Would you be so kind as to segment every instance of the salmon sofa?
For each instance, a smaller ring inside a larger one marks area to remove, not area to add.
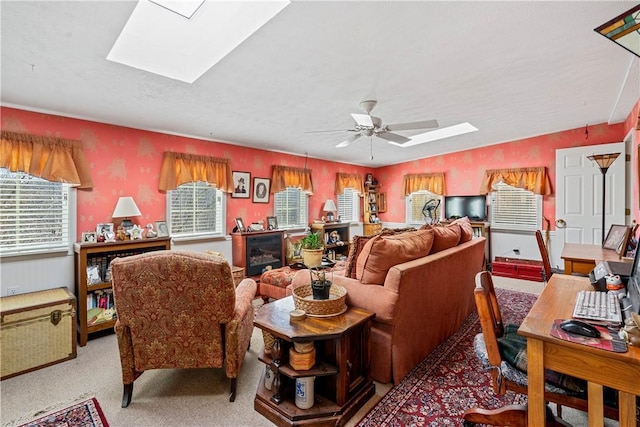
[[[376,313],[371,332],[371,372],[373,379],[379,382],[397,384],[435,348],[459,329],[462,323],[475,308],[473,294],[475,274],[482,270],[485,253],[485,237],[474,238],[469,221],[460,221],[445,227],[439,226],[397,234],[378,235],[367,239],[365,243],[358,236],[354,237],[346,270],[333,273],[332,282],[347,289],[347,305],[363,308]],[[295,287],[309,284],[309,270],[300,270],[294,277],[288,292]]]

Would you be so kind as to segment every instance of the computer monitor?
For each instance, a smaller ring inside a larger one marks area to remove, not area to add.
[[[636,248],[636,252],[634,258],[632,272],[627,284],[627,296],[630,301],[632,305],[632,310],[640,315],[640,248]]]

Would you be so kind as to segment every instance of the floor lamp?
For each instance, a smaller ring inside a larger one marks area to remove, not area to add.
[[[592,161],[595,162],[600,169],[602,173],[602,241],[604,244],[605,236],[605,206],[606,200],[605,196],[606,186],[606,174],[609,168],[620,154],[621,153],[611,153],[609,154],[603,154],[588,156],[587,158]]]

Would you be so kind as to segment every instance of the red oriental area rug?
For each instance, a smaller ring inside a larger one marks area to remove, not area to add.
[[[477,314],[473,312],[454,335],[440,345],[403,379],[401,383],[391,389],[371,411],[359,422],[358,427],[372,426],[462,426],[462,413],[467,409],[476,406],[492,409],[511,404],[526,404],[526,396],[508,392],[503,396],[495,395],[491,386],[490,373],[483,370],[473,350],[473,339],[481,330]],[[501,289],[496,289],[504,323],[521,323],[527,313],[537,298],[537,295]]]
[[[20,426],[21,427],[104,427],[108,427],[109,425],[105,418],[102,410],[99,404],[95,398],[78,403],[66,408],[41,417],[35,420]]]

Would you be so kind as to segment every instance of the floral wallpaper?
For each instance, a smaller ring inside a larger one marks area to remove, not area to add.
[[[315,194],[310,198],[309,222],[324,215],[322,207],[328,198],[333,198],[335,176],[336,172],[365,174],[372,171],[387,196],[387,212],[379,215],[383,222],[403,223],[405,218],[402,179],[406,173],[445,172],[447,195],[470,195],[478,193],[480,182],[486,169],[546,166],[552,183],[555,183],[555,149],[609,143],[623,141],[629,131],[637,127],[640,99],[625,122],[613,125],[601,124],[588,126],[588,137],[584,127],[465,151],[421,159],[371,170],[364,167],[254,149],[241,146],[170,135],[54,115],[31,112],[13,108],[1,107],[3,130],[81,140],[93,175],[94,189],[78,191],[78,239],[83,231],[94,230],[97,223],[112,222],[111,215],[119,196],[133,196],[143,215],[133,220],[141,225],[165,218],[165,194],[158,190],[158,177],[163,151],[171,151],[227,158],[231,158],[232,170],[249,172],[252,178],[270,178],[272,164],[312,169]],[[269,203],[252,203],[252,197],[245,199],[233,198],[227,195],[226,231],[230,232],[235,225],[235,217],[241,217],[246,225],[273,215],[273,197],[269,196]],[[632,156],[633,219],[640,220],[638,187],[638,149],[634,148]],[[555,228],[555,199],[553,194],[544,198],[544,216],[551,221],[551,229]],[[636,141],[640,141],[640,131],[635,130]]]

